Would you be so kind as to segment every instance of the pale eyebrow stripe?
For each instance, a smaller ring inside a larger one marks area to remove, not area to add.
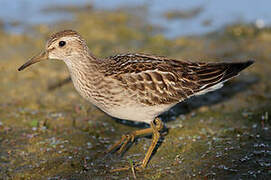
[[[54,34],[50,36],[49,40],[47,42],[46,46],[48,47],[57,40],[61,38],[67,36],[71,36],[69,37],[75,36],[80,37],[78,33],[76,31],[70,30],[63,30],[65,31],[61,31]]]

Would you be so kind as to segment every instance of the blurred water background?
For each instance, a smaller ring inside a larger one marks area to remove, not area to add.
[[[271,5],[271,1],[267,0],[262,0],[258,1],[252,0],[230,0],[226,1],[208,0],[187,1],[185,0],[171,0],[167,1],[161,0],[140,0],[136,1],[128,0],[109,0],[105,1],[95,0],[90,1],[84,0],[64,0],[46,1],[24,0],[1,0],[0,5],[1,9],[0,16],[2,23],[7,31],[19,33],[27,31],[26,30],[25,26],[43,23],[52,23],[61,20],[71,20],[74,16],[70,13],[59,10],[58,12],[46,11],[47,8],[51,8],[57,6],[66,6],[73,5],[80,6],[89,4],[97,9],[106,9],[129,8],[130,11],[132,7],[142,7],[146,8],[146,13],[142,13],[150,23],[162,26],[167,37],[173,37],[187,35],[199,35],[219,29],[226,25],[239,22],[252,23],[260,27],[271,24],[271,13],[270,9]]]

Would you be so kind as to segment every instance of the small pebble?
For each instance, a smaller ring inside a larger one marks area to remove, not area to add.
[[[88,148],[92,148],[93,146],[91,142],[87,142],[87,144]]]

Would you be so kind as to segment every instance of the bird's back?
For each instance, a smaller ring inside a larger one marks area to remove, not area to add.
[[[131,92],[131,94],[136,94],[139,102],[151,106],[159,104],[170,104],[182,101],[194,95],[203,94],[221,87],[224,82],[239,74],[239,72],[253,63],[253,61],[239,62],[204,63],[200,62],[186,62],[167,58],[159,56],[154,56],[143,54],[124,54],[122,55],[113,56],[105,60],[105,69],[104,73],[106,77],[110,77],[117,80],[121,86]]]

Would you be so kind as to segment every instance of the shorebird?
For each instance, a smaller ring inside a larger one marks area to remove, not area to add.
[[[160,132],[163,128],[163,122],[157,117],[162,113],[168,110],[175,105],[193,96],[204,94],[222,87],[224,82],[239,74],[240,71],[253,64],[252,60],[241,62],[221,62],[217,63],[197,62],[182,61],[159,56],[135,53],[136,54],[121,54],[102,59],[95,57],[90,51],[85,41],[76,31],[70,30],[65,30],[53,34],[46,43],[45,50],[28,61],[18,69],[20,71],[37,62],[48,59],[56,59],[63,60],[67,66],[74,86],[81,96],[93,104],[112,117],[138,122],[142,122],[150,124],[150,128],[134,131],[125,135],[109,149],[108,153],[117,150],[118,153],[122,153],[128,143],[133,142],[136,137],[140,135],[152,134],[152,142],[142,162],[136,166],[137,170],[145,168],[160,137]]]

